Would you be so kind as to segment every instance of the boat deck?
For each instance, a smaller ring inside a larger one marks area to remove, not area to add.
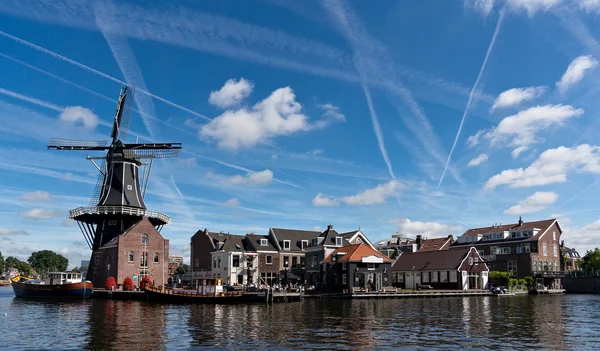
[[[331,293],[307,295],[303,297],[310,298],[344,299],[387,299],[410,298],[429,298],[442,297],[465,296],[488,296],[493,294],[486,290],[435,290],[419,291],[405,290],[407,291],[397,290],[399,291],[385,292],[358,292],[336,293]]]

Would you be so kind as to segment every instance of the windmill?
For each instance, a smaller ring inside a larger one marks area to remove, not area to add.
[[[100,173],[89,206],[70,210],[69,217],[77,222],[84,237],[92,252],[92,257],[88,271],[88,279],[94,282],[94,286],[102,286],[103,282],[95,283],[93,277],[97,263],[93,258],[96,251],[145,217],[159,231],[170,222],[170,217],[160,212],[147,210],[144,199],[153,160],[157,158],[177,157],[182,147],[180,143],[125,143],[129,132],[134,91],[132,87],[122,87],[110,137],[112,141],[90,141],[55,138],[50,139],[47,149],[107,152],[104,156],[87,156]],[[143,166],[141,176],[139,166]],[[101,161],[99,166],[95,160]],[[149,164],[141,161],[149,160]]]

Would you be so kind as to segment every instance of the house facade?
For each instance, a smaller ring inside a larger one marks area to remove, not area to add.
[[[280,282],[279,274],[281,265],[279,252],[277,249],[273,240],[269,235],[247,234],[246,237],[248,241],[248,245],[252,252],[256,253],[256,258],[254,267],[257,271],[257,279],[256,283],[261,284],[267,284],[271,285]]]
[[[320,235],[320,232],[277,228],[271,228],[269,231],[269,237],[275,245],[274,247],[279,253],[279,277],[283,284],[292,283],[300,283],[304,282],[305,276],[305,254],[309,244],[312,240]]]
[[[536,279],[536,284],[559,289],[562,274],[560,270],[560,250],[559,243],[561,239],[562,230],[557,220],[553,219],[529,222],[524,222],[520,216],[518,223],[504,225],[500,224],[489,227],[469,229],[463,235],[458,237],[456,242],[449,247],[458,248],[468,246],[475,246],[483,259],[491,270],[511,272],[516,279],[531,276]]]
[[[451,250],[438,250],[408,253],[402,253],[393,264],[391,281],[393,286],[404,289],[415,289],[421,286],[430,286],[436,289],[450,289],[455,290],[484,289],[488,281],[489,268],[483,260],[475,247],[463,247]]]
[[[560,265],[561,267],[561,271],[566,272],[576,271],[581,269],[580,264],[581,257],[577,250],[565,246],[564,241],[561,241],[560,247],[561,261]]]
[[[386,287],[391,287],[391,270],[392,260],[370,246],[364,243],[335,248],[330,255],[320,262],[322,269],[323,291],[338,292],[349,292],[354,290],[369,291],[380,291]]]
[[[118,284],[122,284],[125,278],[131,277],[137,287],[143,277],[147,276],[157,285],[163,285],[167,283],[168,270],[169,240],[163,238],[147,218],[143,218],[124,232],[105,244],[93,254],[92,259],[96,261],[94,267],[98,270],[94,273],[98,281],[105,281],[109,276],[113,276]]]
[[[305,280],[310,285],[314,285],[317,289],[321,289],[325,284],[323,268],[321,262],[335,250],[341,247],[350,245],[350,243],[341,235],[334,230],[332,225],[328,225],[327,229],[317,237],[313,238],[306,250],[305,256],[306,268]]]
[[[217,244],[217,248],[211,253],[212,263],[211,273],[213,277],[222,277],[224,285],[238,285],[254,283],[258,280],[258,274],[256,266],[258,256],[248,241],[246,236],[226,234],[222,238]]]
[[[454,238],[451,234],[445,237],[435,238],[425,238],[421,235],[417,235],[415,239],[404,238],[402,235],[397,234],[392,237],[394,238],[380,241],[375,245],[378,251],[393,259],[397,258],[401,253],[408,252],[420,252],[445,250],[449,249],[450,245],[454,243]]]

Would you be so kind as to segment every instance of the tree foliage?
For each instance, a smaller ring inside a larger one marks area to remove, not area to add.
[[[132,291],[134,290],[134,286],[132,278],[128,277],[127,276],[124,280],[123,285],[123,290],[126,291]]]
[[[32,267],[27,263],[23,261],[21,261],[15,257],[11,256],[8,256],[4,261],[5,265],[10,268],[14,268],[20,272],[22,274],[26,275],[30,275],[31,273]]]
[[[496,284],[504,285],[508,285],[512,276],[512,272],[494,271],[490,271],[488,275],[490,282],[492,282]]]
[[[111,276],[107,278],[104,285],[105,289],[109,290],[114,289],[116,289],[116,281],[114,277]]]
[[[5,265],[4,257],[3,256],[1,252],[0,253],[0,273],[4,271]]]
[[[591,250],[586,252],[586,255],[582,258],[581,263],[581,268],[584,270],[600,270],[600,250],[599,248],[595,248],[595,250],[591,251]]]
[[[68,263],[68,259],[61,255],[54,252],[50,250],[43,250],[41,251],[37,251],[32,253],[28,260],[29,263],[38,273],[43,275],[48,272],[63,272],[67,270]]]
[[[75,267],[71,269],[70,272],[80,272],[81,270],[81,268],[79,267]]]
[[[187,273],[189,269],[189,265],[185,264],[181,264],[183,265],[178,266],[175,271],[175,274],[179,275],[183,275]]]

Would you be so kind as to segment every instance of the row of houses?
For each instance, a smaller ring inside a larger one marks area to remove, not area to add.
[[[517,278],[534,277],[537,283],[553,288],[560,286],[560,278],[565,270],[576,269],[576,260],[580,257],[576,251],[565,247],[561,239],[562,231],[557,219],[529,222],[523,222],[521,217],[515,224],[496,224],[490,227],[469,229],[455,240],[453,235],[437,238],[427,238],[418,234],[415,239],[403,238],[400,234],[373,244],[361,230],[339,233],[330,224],[324,232],[274,228],[264,235],[252,233],[241,235],[203,230],[196,232],[191,239],[191,265],[192,275],[222,277],[227,284],[278,284],[299,283],[313,285],[320,290],[336,291],[361,289],[368,290],[381,290],[387,287],[414,288],[419,285],[442,289],[482,289],[487,285],[489,270],[509,271]]]

